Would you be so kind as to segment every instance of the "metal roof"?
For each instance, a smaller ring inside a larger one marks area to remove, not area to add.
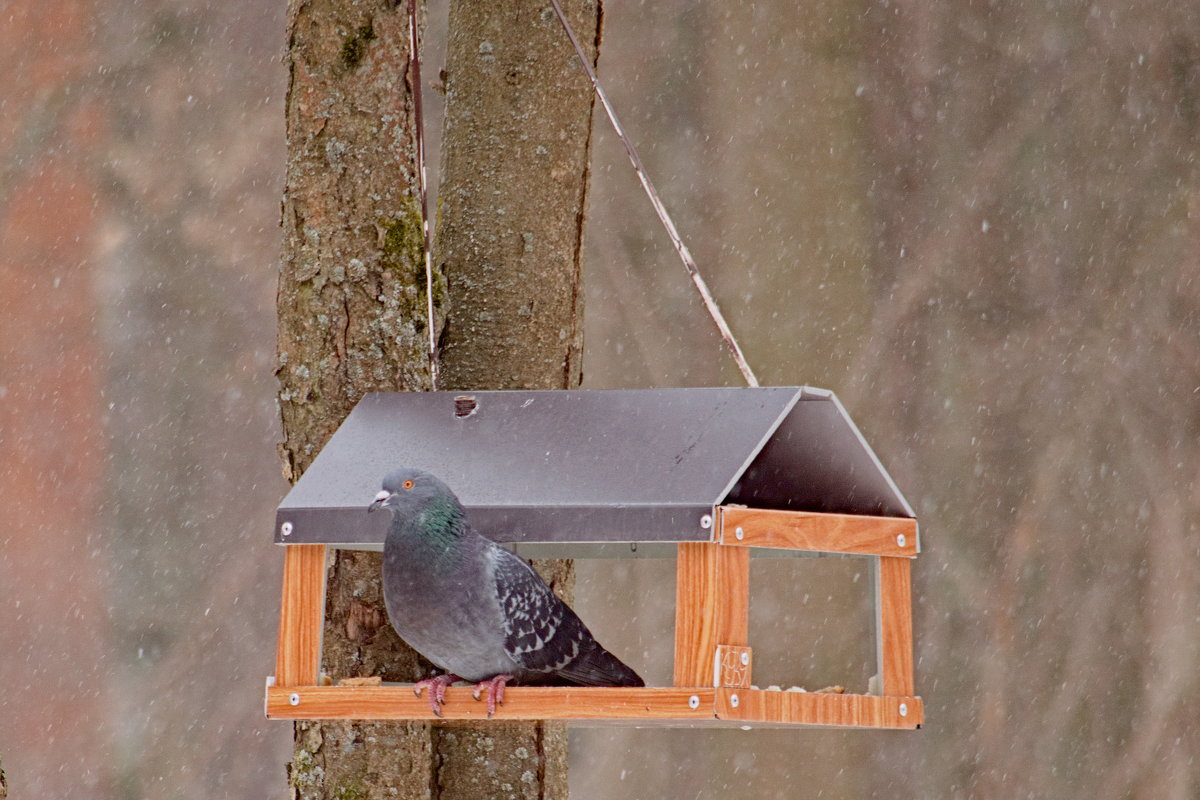
[[[754,507],[913,517],[910,507],[832,392],[806,387],[378,393],[366,394],[277,509],[276,542],[375,548],[383,544],[388,516],[365,513],[385,474],[400,466],[419,467],[438,476],[457,493],[476,529],[498,541],[518,543],[647,543],[709,540],[711,531],[702,522],[718,504],[739,503]]]

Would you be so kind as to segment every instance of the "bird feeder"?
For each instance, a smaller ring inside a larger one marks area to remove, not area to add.
[[[913,729],[923,722],[923,706],[914,689],[910,565],[920,548],[913,511],[832,392],[806,387],[586,391],[500,391],[366,394],[277,509],[275,539],[286,551],[276,675],[267,680],[266,716],[281,719],[434,719],[427,699],[415,697],[410,685],[321,685],[320,664],[327,548],[381,549],[390,520],[364,511],[384,475],[401,464],[425,469],[443,479],[459,496],[475,529],[526,556],[676,556],[677,564],[674,671],[671,687],[509,687],[494,720],[558,719],[643,725],[744,726],[808,725]],[[878,681],[869,694],[784,691],[752,687],[752,651],[748,640],[749,556],[759,551],[846,554],[872,558]],[[470,687],[449,688],[442,719],[485,719],[487,705],[473,701]]]

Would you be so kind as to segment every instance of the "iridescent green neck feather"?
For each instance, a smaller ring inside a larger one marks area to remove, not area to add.
[[[406,561],[411,564],[423,563],[436,572],[444,572],[457,562],[460,549],[460,540],[465,524],[465,514],[460,504],[451,497],[435,497],[422,504],[422,508],[415,514],[398,516],[389,533],[389,540],[394,539],[398,550],[407,554]]]
[[[430,501],[419,518],[423,523],[423,533],[433,541],[451,543],[461,535],[464,517],[464,511],[459,503],[449,497],[439,497]]]

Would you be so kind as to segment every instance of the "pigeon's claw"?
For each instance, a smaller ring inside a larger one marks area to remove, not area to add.
[[[473,698],[478,701],[482,692],[486,689],[488,693],[487,704],[487,717],[491,718],[495,712],[497,704],[502,705],[506,681],[513,679],[514,675],[506,674],[499,674],[490,679],[476,683],[472,693]]]
[[[423,688],[429,687],[429,702],[432,713],[438,717],[442,717],[441,707],[445,702],[446,688],[455,681],[462,680],[459,676],[447,673],[418,681],[413,686],[414,694],[419,697]]]

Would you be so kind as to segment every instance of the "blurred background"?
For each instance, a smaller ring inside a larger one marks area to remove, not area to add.
[[[922,519],[923,553],[914,566],[917,691],[925,698],[927,723],[920,732],[577,729],[572,732],[572,797],[985,797],[1192,798],[1200,795],[1200,117],[1200,6],[1167,0],[941,2],[898,0],[607,2],[600,75],[762,382],[835,389]],[[271,543],[272,510],[286,490],[275,453],[274,304],[283,169],[284,2],[8,0],[0,6],[0,756],[14,797],[168,798],[285,797],[291,726],[262,719],[262,681],[272,671],[281,557]],[[739,384],[738,379],[605,121],[597,116],[586,259],[586,388]],[[866,563],[851,558],[756,561],[750,621],[757,682],[861,688],[872,669]],[[579,561],[578,604],[600,639],[656,681],[668,679],[674,591],[671,562]],[[445,2],[431,3],[428,61],[436,65]]]

